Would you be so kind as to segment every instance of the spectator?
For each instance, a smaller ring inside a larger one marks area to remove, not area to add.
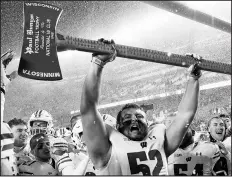
[[[197,108],[199,89],[199,82],[198,80],[201,74],[196,64],[188,69],[189,77],[187,88],[179,106],[177,116],[167,130],[163,124],[157,124],[148,128],[146,115],[143,109],[139,106],[135,104],[127,104],[122,108],[117,117],[116,130],[104,123],[100,113],[98,112],[97,107],[99,99],[100,85],[102,71],[105,64],[115,59],[117,53],[113,41],[110,42],[103,39],[99,40],[99,42],[112,45],[113,52],[107,55],[93,54],[92,63],[91,67],[86,77],[83,89],[80,108],[84,134],[83,134],[88,150],[91,159],[98,172],[97,174],[104,175],[133,175],[137,174],[150,175],[167,175],[167,157],[177,149],[194,117]],[[141,162],[140,164],[136,163],[138,158],[139,158]],[[156,164],[154,164],[154,159],[156,159]],[[145,164],[141,161],[146,161],[146,164]],[[155,170],[150,169],[155,167]]]
[[[14,118],[8,122],[8,124],[12,130],[14,137],[14,150],[17,161],[17,164],[19,164],[25,161],[27,161],[31,158],[33,158],[34,157],[30,154],[30,150],[28,140],[28,132],[27,125],[25,121],[21,119]]]
[[[12,60],[14,56],[14,52],[8,52],[7,54],[2,57],[1,58],[1,175],[17,175],[18,173],[18,169],[16,163],[16,158],[15,158],[13,149],[14,147],[14,139],[12,131],[9,126],[8,124],[3,121],[3,115],[4,111],[5,97],[6,87],[10,82],[11,80],[15,78],[17,74],[16,73],[18,72],[13,71],[9,77],[7,77],[6,72],[6,68],[8,65]]]

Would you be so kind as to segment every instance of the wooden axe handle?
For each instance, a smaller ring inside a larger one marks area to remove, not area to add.
[[[197,62],[195,59],[189,56],[185,56],[171,53],[154,50],[147,49],[128,46],[122,45],[115,45],[117,52],[117,56],[120,57],[125,58],[145,61],[158,63],[165,64],[182,67],[188,67],[193,64]],[[103,53],[112,53],[112,45],[102,43],[94,40],[90,40],[79,38],[73,37],[68,35],[64,35],[56,32],[56,43],[58,51],[67,50],[75,50],[88,52],[92,53],[96,52]],[[231,75],[231,64],[224,63],[206,60],[202,59],[199,64],[200,69],[207,71],[215,72],[220,73],[227,74]]]

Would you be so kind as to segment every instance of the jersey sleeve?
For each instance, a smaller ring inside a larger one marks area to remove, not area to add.
[[[4,110],[5,98],[5,94],[1,92],[1,125],[3,122],[3,116]]]
[[[25,176],[30,175],[34,175],[32,166],[30,165],[36,161],[26,161],[28,162],[24,162],[18,166],[19,172],[19,174],[24,176],[25,174]]]

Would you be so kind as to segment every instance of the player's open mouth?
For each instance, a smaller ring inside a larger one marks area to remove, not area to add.
[[[27,138],[25,137],[21,137],[20,139],[25,141]]]
[[[49,150],[45,150],[44,152],[45,154],[49,154],[51,152]]]
[[[221,132],[216,132],[216,134],[222,135],[223,131],[219,131]]]
[[[139,131],[139,129],[137,125],[132,125],[134,126],[131,126],[130,130],[133,131]]]

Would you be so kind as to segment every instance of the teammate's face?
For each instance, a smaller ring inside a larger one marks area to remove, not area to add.
[[[129,108],[124,110],[123,110],[121,114],[121,118],[119,128],[121,133],[122,133],[127,137],[132,140],[136,141],[140,141],[144,139],[147,134],[148,127],[147,123],[146,116],[145,112],[139,109],[133,108]]]
[[[50,153],[50,143],[48,138],[46,138],[41,142],[39,142],[35,148],[35,154],[34,154],[39,160],[44,161],[45,161],[45,162],[49,160],[51,156]]]
[[[32,126],[33,128],[36,127],[47,127],[47,122],[43,121],[34,121]]]
[[[215,140],[222,141],[224,137],[225,133],[225,126],[224,122],[220,119],[219,119],[213,118],[215,119],[212,119],[210,124],[209,127],[209,131],[211,135]]]
[[[30,131],[31,135],[33,135],[41,133],[46,133],[47,129],[47,122],[43,121],[34,121],[33,123]]]
[[[231,119],[229,118],[224,118],[224,121],[227,127],[230,127],[231,125]]]
[[[28,133],[27,126],[23,124],[19,124],[21,125],[16,125],[12,127],[12,132],[14,136],[14,145],[18,147],[22,147],[22,146],[26,145],[28,137]]]

